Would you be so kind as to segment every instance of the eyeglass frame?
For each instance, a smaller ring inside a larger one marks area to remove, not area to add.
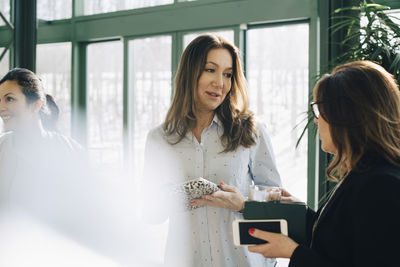
[[[310,107],[313,115],[315,117],[313,118],[319,119],[320,114],[318,106],[318,104],[325,103],[321,101],[322,102],[315,101],[314,103],[314,101],[310,103]],[[314,108],[314,105],[316,107]],[[315,109],[316,109],[317,110],[313,110]]]

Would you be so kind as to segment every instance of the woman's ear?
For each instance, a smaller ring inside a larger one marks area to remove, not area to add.
[[[43,101],[39,99],[40,100],[38,100],[34,103],[32,103],[33,111],[35,112],[39,112],[43,104]]]

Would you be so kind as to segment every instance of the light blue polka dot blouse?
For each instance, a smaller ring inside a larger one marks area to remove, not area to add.
[[[144,184],[160,193],[153,199],[158,207],[159,211],[152,210],[151,213],[162,214],[169,219],[169,229],[165,260],[166,266],[228,266],[259,266],[275,266],[275,259],[266,259],[261,255],[248,252],[247,247],[235,247],[233,243],[232,228],[232,220],[243,218],[241,213],[221,208],[207,207],[201,207],[193,210],[181,209],[176,199],[168,192],[171,185],[178,184],[191,179],[202,177],[217,184],[221,181],[227,184],[235,186],[247,197],[248,191],[248,186],[252,183],[271,186],[281,186],[281,181],[275,163],[271,142],[264,125],[258,124],[259,134],[256,145],[249,148],[239,147],[235,152],[221,153],[224,149],[219,138],[223,132],[223,126],[215,115],[213,122],[202,132],[200,144],[191,132],[179,143],[173,144],[176,140],[176,136],[166,136],[161,126],[150,131],[147,137],[145,159]],[[167,201],[164,196],[170,196]]]

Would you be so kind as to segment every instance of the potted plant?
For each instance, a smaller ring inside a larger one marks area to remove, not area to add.
[[[331,17],[332,23],[330,29],[331,35],[341,32],[344,33],[341,41],[332,45],[338,45],[340,53],[330,61],[330,68],[343,63],[359,60],[369,60],[377,62],[396,77],[399,84],[400,82],[400,17],[397,18],[389,13],[390,7],[374,3],[372,0],[360,0],[359,6],[351,6],[335,9]],[[308,121],[301,134],[297,142],[296,148],[304,135],[307,129],[316,132],[316,128],[313,123],[313,117],[310,110],[308,113]]]

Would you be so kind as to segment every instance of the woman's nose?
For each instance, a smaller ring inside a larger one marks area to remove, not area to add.
[[[224,83],[223,78],[223,76],[221,75],[217,75],[217,78],[216,76],[214,82],[215,86],[217,86],[219,88],[223,88]]]

